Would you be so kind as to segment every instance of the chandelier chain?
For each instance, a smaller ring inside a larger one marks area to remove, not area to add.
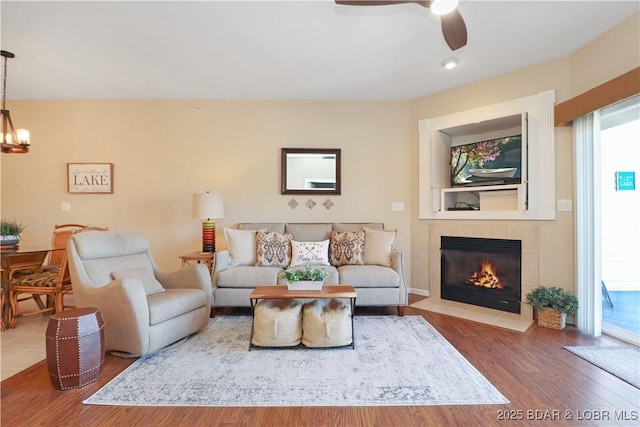
[[[3,77],[3,83],[2,104],[2,110],[5,110],[6,100],[6,85],[7,65],[7,58],[8,57],[4,56]]]

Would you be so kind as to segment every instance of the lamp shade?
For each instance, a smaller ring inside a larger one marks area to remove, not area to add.
[[[193,194],[193,217],[200,219],[219,219],[224,217],[224,213],[223,198],[221,194],[208,192],[204,193],[197,193]]]

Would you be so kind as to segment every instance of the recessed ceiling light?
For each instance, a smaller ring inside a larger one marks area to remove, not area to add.
[[[458,0],[434,0],[429,7],[432,13],[439,15],[443,15],[448,13],[452,11],[456,8],[458,4]]]
[[[459,61],[457,58],[450,58],[443,61],[442,66],[446,69],[452,69],[456,67],[458,65]]]

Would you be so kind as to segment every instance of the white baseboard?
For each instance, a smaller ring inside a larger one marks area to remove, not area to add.
[[[422,296],[429,297],[430,295],[429,290],[425,290],[416,288],[408,288],[408,292],[414,294]]]

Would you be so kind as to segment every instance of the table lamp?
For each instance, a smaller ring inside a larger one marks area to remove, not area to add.
[[[215,252],[215,219],[219,219],[223,218],[223,198],[221,194],[208,192],[204,193],[197,193],[193,194],[193,218],[203,219],[202,238],[202,252]]]

